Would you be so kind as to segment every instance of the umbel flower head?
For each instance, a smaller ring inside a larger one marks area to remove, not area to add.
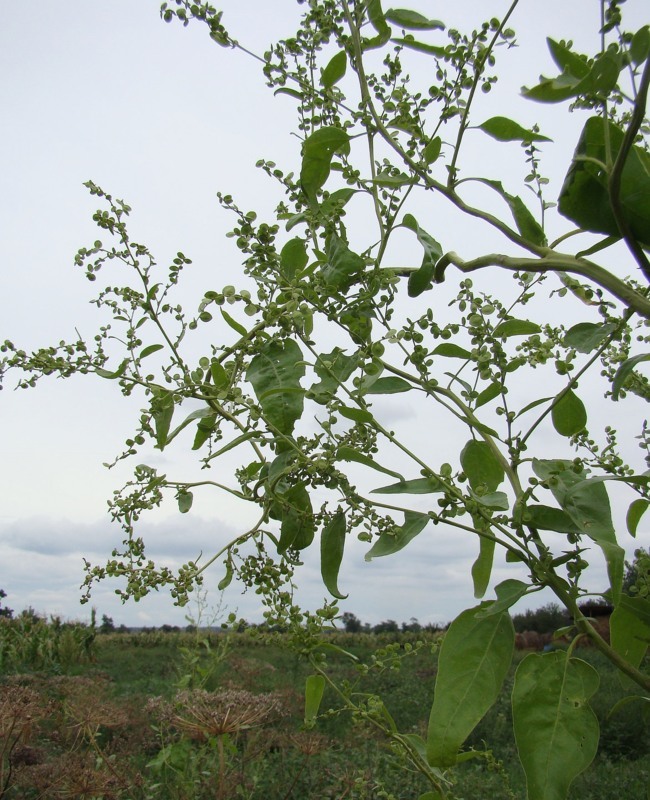
[[[277,695],[269,693],[257,695],[241,689],[229,689],[215,693],[203,690],[186,690],[177,694],[174,706],[175,710],[171,718],[172,724],[194,736],[218,736],[234,733],[263,725],[271,719],[282,714],[281,700]]]

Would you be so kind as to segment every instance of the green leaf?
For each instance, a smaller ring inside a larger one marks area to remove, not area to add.
[[[580,528],[565,511],[556,508],[543,505],[528,505],[525,510],[523,520],[526,525],[544,530],[549,530],[567,534],[575,534],[583,532]]]
[[[364,270],[366,265],[363,258],[349,249],[346,242],[339,238],[336,233],[332,233],[327,237],[326,248],[327,263],[322,269],[322,274],[327,284],[338,290],[345,291],[351,286],[355,278]]]
[[[650,506],[650,502],[642,498],[638,498],[630,504],[626,517],[626,526],[631,536],[635,537],[640,520],[649,506]]]
[[[432,351],[432,355],[436,355],[453,358],[460,358],[468,361],[471,357],[471,353],[465,349],[453,343],[446,342],[439,345]]]
[[[495,586],[496,601],[484,604],[484,608],[476,614],[476,618],[491,616],[507,611],[519,601],[527,592],[530,587],[527,584],[515,579],[508,579]]]
[[[374,418],[371,412],[364,409],[352,407],[341,406],[337,409],[337,413],[340,413],[344,417],[355,422],[363,424],[373,422]]]
[[[330,88],[343,78],[347,69],[347,55],[345,51],[341,51],[334,55],[322,72],[320,80],[321,84],[325,89]]]
[[[614,323],[599,323],[597,324],[584,322],[576,324],[569,329],[565,335],[564,340],[564,345],[585,354],[591,352],[599,347],[618,326]]]
[[[502,384],[493,382],[479,394],[475,401],[474,408],[477,409],[499,396],[503,390]]]
[[[560,70],[565,71],[574,77],[582,79],[588,75],[590,71],[590,66],[587,62],[564,45],[557,42],[550,38],[547,38],[547,43],[553,59]]]
[[[407,381],[397,376],[379,377],[372,385],[363,391],[363,394],[377,395],[378,394],[392,394],[410,391],[414,387]]]
[[[321,558],[321,575],[325,586],[331,595],[339,599],[344,599],[348,596],[341,594],[337,584],[339,571],[343,556],[346,536],[346,523],[344,511],[338,511],[327,523],[322,530],[320,546]]]
[[[191,450],[198,450],[208,439],[212,433],[216,424],[216,414],[210,414],[199,420]],[[215,458],[219,453],[212,453],[210,458]]]
[[[357,367],[358,363],[358,353],[348,357],[341,348],[336,347],[331,353],[319,355],[314,365],[314,369],[321,381],[311,386],[310,391],[314,395],[314,399],[317,403],[326,404],[331,398],[335,396],[341,384],[345,383]]]
[[[596,754],[599,736],[598,720],[587,701],[598,689],[599,679],[597,671],[583,660],[568,658],[565,652],[555,651],[544,655],[530,654],[525,657],[517,669],[512,699],[514,732],[520,759],[526,775],[528,800],[565,800],[572,782],[591,762]]]
[[[257,354],[252,359],[245,377],[252,385],[266,420],[272,429],[285,436],[291,436],[296,422],[303,415],[304,397],[301,391],[300,380],[305,374],[302,352],[295,341],[288,339],[281,340],[271,339],[260,344]],[[269,394],[271,389],[285,389],[289,391]]]
[[[390,532],[386,532],[382,533],[365,556],[365,560],[369,562],[372,558],[394,554],[402,549],[425,528],[430,519],[428,515],[412,511],[407,511],[404,515],[405,519],[403,525],[396,527]]]
[[[330,126],[325,126],[315,131],[304,141],[302,151],[302,163],[300,177],[300,184],[306,196],[311,202],[315,202],[317,192],[326,182],[330,172],[332,159],[335,153],[349,149],[349,136],[343,129]]]
[[[422,155],[426,164],[432,164],[437,160],[440,154],[442,142],[441,137],[437,136],[431,139],[424,148]]]
[[[440,481],[432,477],[427,478],[419,478],[397,483],[371,490],[371,493],[392,494],[425,494],[445,491],[445,486]]]
[[[227,312],[222,308],[220,308],[221,315],[228,325],[234,330],[241,336],[247,336],[248,332],[246,328],[238,322]]]
[[[307,727],[313,727],[317,716],[324,693],[326,682],[324,677],[319,674],[311,675],[306,678],[305,697],[305,709],[304,722]]]
[[[420,30],[436,30],[434,29],[444,30],[445,26],[444,23],[438,20],[432,20],[425,17],[415,11],[403,9],[390,9],[385,13],[385,17],[388,21],[407,29]]]
[[[221,579],[217,585],[217,589],[220,591],[224,591],[228,587],[232,581],[234,574],[232,563],[230,560],[226,560],[226,572],[225,576]]]
[[[283,247],[280,254],[280,268],[283,275],[287,280],[292,281],[295,277],[297,272],[305,267],[308,262],[308,256],[304,240],[300,238],[293,238],[286,243]]]
[[[495,541],[481,535],[480,539],[479,554],[472,566],[471,571],[475,598],[479,599],[483,597],[487,589],[491,575],[493,564],[495,548]]]
[[[650,601],[640,597],[630,597],[623,595],[620,602],[616,607],[610,617],[610,637],[611,645],[628,663],[637,669],[642,664],[650,642]]]
[[[337,458],[344,461],[350,461],[362,464],[383,473],[397,478],[403,482],[405,478],[399,473],[384,467],[377,463],[370,457],[349,446],[340,446],[337,451]]]
[[[500,116],[496,116],[487,120],[477,127],[496,140],[504,142],[515,141],[520,141],[528,143],[535,141],[553,141],[548,138],[532,131],[524,128],[517,123],[508,118]]]
[[[371,24],[380,36],[390,36],[391,28],[387,25],[385,16],[381,4],[381,0],[370,0],[367,4],[367,10],[368,18]]]
[[[194,420],[202,420],[214,416],[214,411],[208,406],[191,412],[166,438],[166,444],[170,443],[174,438]]]
[[[640,65],[647,60],[650,55],[650,27],[646,25],[639,29],[634,35],[630,47],[630,56],[634,64]]]
[[[164,349],[164,345],[160,344],[153,344],[144,348],[141,352],[138,358],[141,360],[154,353],[162,349]]]
[[[609,94],[616,85],[620,69],[620,63],[616,56],[609,52],[605,52],[596,58],[584,77],[575,76],[566,66],[559,77],[553,79],[543,78],[538,85],[529,89],[523,87],[522,94],[529,99],[546,103],[558,103],[579,95],[590,95],[597,94],[603,97]],[[578,63],[574,59],[573,66]]]
[[[476,181],[486,184],[499,193],[508,205],[518,230],[523,237],[532,243],[542,246],[547,245],[547,241],[544,231],[520,197],[511,195],[505,191],[501,182],[487,179],[477,178]]]
[[[392,38],[391,42],[413,50],[434,56],[436,58],[444,58],[446,54],[446,50],[445,47],[427,44],[415,40],[413,36],[410,34],[403,38]]]
[[[562,394],[558,395],[559,399],[553,404],[551,413],[553,425],[558,433],[563,436],[570,437],[584,430],[587,422],[587,415],[585,407],[583,403],[573,391],[570,389]]]
[[[591,117],[585,124],[572,161],[560,193],[558,208],[561,214],[584,230],[620,237],[621,233],[611,207],[609,193],[609,174],[596,162],[609,163],[608,147],[611,151],[611,158],[616,159],[624,138],[624,131],[614,123],[598,117]],[[622,172],[619,200],[622,214],[633,236],[645,247],[650,246],[650,155],[641,147],[636,145],[631,148]]]
[[[221,364],[217,361],[212,361],[210,365],[210,371],[214,387],[218,389],[223,389],[229,385],[231,378],[229,374]]]
[[[122,376],[125,372],[129,363],[129,359],[124,359],[121,363],[117,369],[113,372],[97,367],[95,369],[95,373],[99,376],[106,379],[116,379]]]
[[[496,700],[512,660],[515,636],[512,621],[506,612],[485,617],[477,614],[486,607],[482,605],[462,612],[452,623],[445,635],[440,651],[434,698],[429,721],[427,749],[429,763],[434,767],[445,768],[455,765],[459,748]]]
[[[540,398],[528,404],[516,414],[516,418],[522,415],[536,407],[553,399],[552,397],[546,397],[544,398]]]
[[[192,506],[193,502],[193,496],[192,492],[185,490],[180,490],[177,496],[178,505],[180,513],[185,513],[189,512]]]
[[[376,177],[372,181],[372,183],[378,186],[390,188],[397,188],[415,183],[416,178],[400,172],[396,174],[379,172]]]
[[[612,398],[615,402],[619,399],[620,393],[623,388],[626,381],[632,372],[635,366],[639,363],[650,360],[650,353],[636,355],[626,360],[618,369],[612,383]]]
[[[280,555],[284,554],[289,548],[299,550],[307,548],[313,540],[315,532],[315,526],[312,506],[309,493],[301,482],[280,495],[282,506],[281,532],[277,550]]]
[[[471,439],[462,450],[460,457],[462,467],[472,489],[480,494],[495,492],[504,478],[504,468],[493,452],[491,447],[485,442]]]
[[[494,330],[494,335],[503,338],[508,338],[513,336],[530,335],[540,333],[543,329],[538,325],[528,320],[520,320],[511,318],[498,324]]]
[[[442,248],[438,242],[420,227],[416,219],[410,214],[405,214],[402,225],[416,233],[419,242],[424,250],[423,260],[420,268],[409,276],[408,283],[408,293],[410,297],[416,297],[426,290],[431,287],[434,273],[435,265],[442,255]]]
[[[506,493],[497,491],[481,495],[476,494],[470,490],[472,497],[480,504],[488,508],[500,510],[508,510],[509,506],[509,501]]]
[[[172,418],[175,410],[175,405],[172,392],[162,389],[157,389],[152,404],[152,414],[154,421],[156,441],[156,449],[163,450],[168,441],[168,436]]]

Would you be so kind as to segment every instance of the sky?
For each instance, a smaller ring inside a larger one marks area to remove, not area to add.
[[[206,290],[237,282],[241,258],[226,234],[233,222],[217,203],[216,191],[233,194],[240,205],[269,216],[279,199],[277,191],[254,165],[259,158],[273,159],[288,170],[299,168],[299,147],[293,131],[293,102],[266,89],[258,62],[213,44],[201,26],[166,25],[159,19],[156,2],[113,0],[109,3],[69,0],[64,4],[34,0],[15,6],[0,27],[0,163],[4,187],[0,201],[0,335],[27,350],[81,335],[91,336],[100,322],[90,301],[97,290],[72,263],[75,252],[98,237],[91,218],[98,204],[81,184],[90,179],[132,206],[131,231],[165,263],[180,249],[195,262],[182,289],[190,305]],[[97,379],[50,380],[29,391],[14,391],[10,375],[0,396],[0,582],[10,606],[87,620],[90,608],[79,604],[84,559],[101,564],[122,537],[105,512],[107,499],[130,476],[133,463],[106,469],[129,435],[142,400],[122,397],[114,383]],[[473,602],[469,567],[477,552],[474,540],[435,528],[392,559],[363,560],[367,546],[350,541],[338,584],[350,596],[340,606],[372,624],[386,619],[446,622]],[[542,8],[523,1],[512,20],[521,46],[504,56],[498,93],[480,99],[476,117],[509,112],[525,127],[541,120],[557,142],[544,167],[557,194],[583,119],[561,107],[539,107],[518,97],[521,84],[534,84],[541,72],[554,72],[543,37],[572,38],[590,52],[596,48],[597,4],[594,0],[550,0]],[[173,502],[141,523],[139,530],[157,557],[172,566],[216,550],[250,523],[250,515],[220,498],[200,496],[190,514],[180,516]],[[293,34],[300,7],[290,0],[223,0],[224,21],[233,36],[253,52],[263,52],[273,40]],[[122,606],[109,581],[96,588],[91,604],[124,625],[184,624],[189,610],[176,608],[164,592]],[[460,433],[389,400],[382,410],[391,424],[399,424],[407,441],[421,442],[424,430],[441,454],[457,452]],[[465,220],[436,218],[441,209],[422,208],[428,227],[445,231],[445,248],[460,250],[468,258],[490,249],[490,233],[465,229]],[[465,29],[481,23],[483,16],[503,14],[507,3],[467,0],[434,8],[422,0],[408,6]],[[186,447],[145,453],[147,462],[180,479],[197,469]],[[313,608],[325,598],[315,546],[298,577],[301,601]],[[259,598],[232,585],[222,600],[225,608],[256,622],[261,617]],[[480,139],[480,146],[468,148],[463,166],[469,171],[491,169],[499,147]],[[223,568],[217,565],[206,575],[207,603],[217,606]],[[633,28],[645,23],[642,0],[626,2]],[[400,240],[394,259],[419,259],[412,242]],[[518,180],[523,166],[504,163],[495,178]],[[628,552],[650,540],[646,527],[636,541],[621,537]],[[498,563],[491,585],[518,574]],[[440,288],[440,313],[458,285]],[[619,421],[633,449],[634,430],[625,426],[638,415]],[[552,598],[539,595],[527,602],[534,607]],[[596,585],[604,574],[594,553]],[[521,386],[521,396],[535,396],[535,387]],[[365,230],[360,210],[350,215]]]

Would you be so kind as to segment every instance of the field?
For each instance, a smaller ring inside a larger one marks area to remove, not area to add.
[[[21,798],[110,798],[191,800],[233,798],[281,800],[303,798],[416,800],[427,788],[418,774],[408,771],[391,745],[368,724],[368,715],[344,709],[341,697],[327,688],[314,727],[304,726],[304,686],[311,669],[304,659],[284,646],[281,636],[252,636],[247,633],[160,633],[90,635],[85,627],[41,625],[23,631],[23,650],[11,645],[8,621],[0,625],[0,792],[2,800]],[[332,636],[332,644],[354,653],[361,661],[356,665],[332,649],[327,670],[344,695],[371,714],[382,714],[375,698],[379,695],[401,731],[424,734],[435,681],[437,645],[435,634],[338,634]],[[646,795],[650,774],[648,725],[631,705],[608,717],[614,703],[627,693],[613,672],[599,664],[604,676],[594,704],[603,732],[598,759],[572,786],[571,800],[636,800]],[[524,798],[525,788],[510,730],[510,707],[505,693],[474,732],[467,746],[482,753],[459,767],[453,797],[469,800]],[[585,648],[579,656],[592,661],[600,656]]]

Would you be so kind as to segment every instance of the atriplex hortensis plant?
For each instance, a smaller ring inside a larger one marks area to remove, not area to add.
[[[461,613],[445,636],[427,738],[399,734],[381,703],[366,717],[386,731],[433,786],[427,797],[445,797],[463,743],[495,699],[513,657],[514,630],[508,611],[522,598],[548,587],[574,618],[569,650],[527,656],[518,670],[512,697],[515,735],[531,798],[565,797],[570,784],[597,752],[598,724],[587,702],[598,686],[598,671],[573,655],[574,642],[585,636],[649,697],[650,677],[642,668],[650,633],[650,601],[623,593],[624,551],[618,541],[606,487],[613,481],[628,493],[627,533],[633,536],[648,505],[648,430],[642,415],[635,431],[645,458],[629,466],[614,427],[600,424],[628,404],[628,418],[650,394],[648,382],[635,367],[648,358],[650,189],[646,107],[650,70],[650,29],[626,32],[616,1],[601,6],[601,49],[595,56],[580,55],[570,41],[547,39],[557,74],[523,90],[524,97],[542,104],[566,104],[584,123],[557,204],[547,199],[540,146],[553,153],[543,129],[485,113],[480,98],[497,83],[496,55],[508,61],[518,4],[466,35],[408,9],[383,11],[380,0],[309,0],[297,34],[256,57],[227,32],[220,13],[207,4],[177,0],[162,5],[163,19],[203,23],[216,43],[260,59],[268,87],[296,103],[301,144],[299,174],[287,173],[268,160],[257,163],[282,191],[274,220],[264,223],[226,194],[219,199],[236,220],[232,234],[241,253],[246,287],[206,291],[193,318],[174,301],[174,289],[189,259],[180,252],[166,273],[126,229],[130,207],[89,181],[88,190],[103,202],[94,219],[111,241],[80,249],[75,260],[93,281],[103,269],[127,268],[133,283],[105,287],[95,302],[112,319],[91,342],[81,340],[29,354],[5,342],[3,368],[22,370],[21,386],[33,386],[41,375],[87,373],[117,382],[125,395],[140,391],[148,404],[120,459],[132,456],[149,439],[159,450],[186,441],[210,469],[233,449],[242,456],[232,481],[182,482],[143,464],[111,503],[111,514],[125,530],[124,544],[103,567],[87,565],[86,589],[107,576],[125,579],[124,600],[167,585],[180,605],[215,560],[225,562],[224,587],[234,575],[263,594],[268,620],[290,627],[316,670],[308,683],[307,719],[314,719],[328,674],[317,630],[337,616],[338,574],[349,534],[369,543],[367,559],[395,554],[419,535],[442,529],[475,538],[478,553],[471,572],[477,599],[488,591],[496,551],[518,571],[493,589],[497,596]],[[171,492],[186,513],[198,489],[220,492],[256,508],[258,521],[205,562],[189,561],[176,573],[150,562],[135,522]],[[609,643],[579,610],[589,575],[588,551],[597,547],[604,556],[610,586],[602,594],[614,606]],[[293,603],[293,573],[319,533],[323,583],[334,599],[312,616]],[[390,429],[392,394],[400,394],[429,435]],[[503,183],[495,162],[521,155],[523,192]],[[472,175],[469,147],[492,147],[479,176]],[[203,356],[192,362],[187,345],[195,331],[203,337]],[[463,252],[480,246],[482,232],[502,244],[493,252]],[[418,243],[422,263],[413,267],[400,260]],[[544,397],[529,394],[535,378],[542,376]],[[225,323],[223,338],[214,341],[215,318]],[[442,434],[457,430],[456,447]]]

